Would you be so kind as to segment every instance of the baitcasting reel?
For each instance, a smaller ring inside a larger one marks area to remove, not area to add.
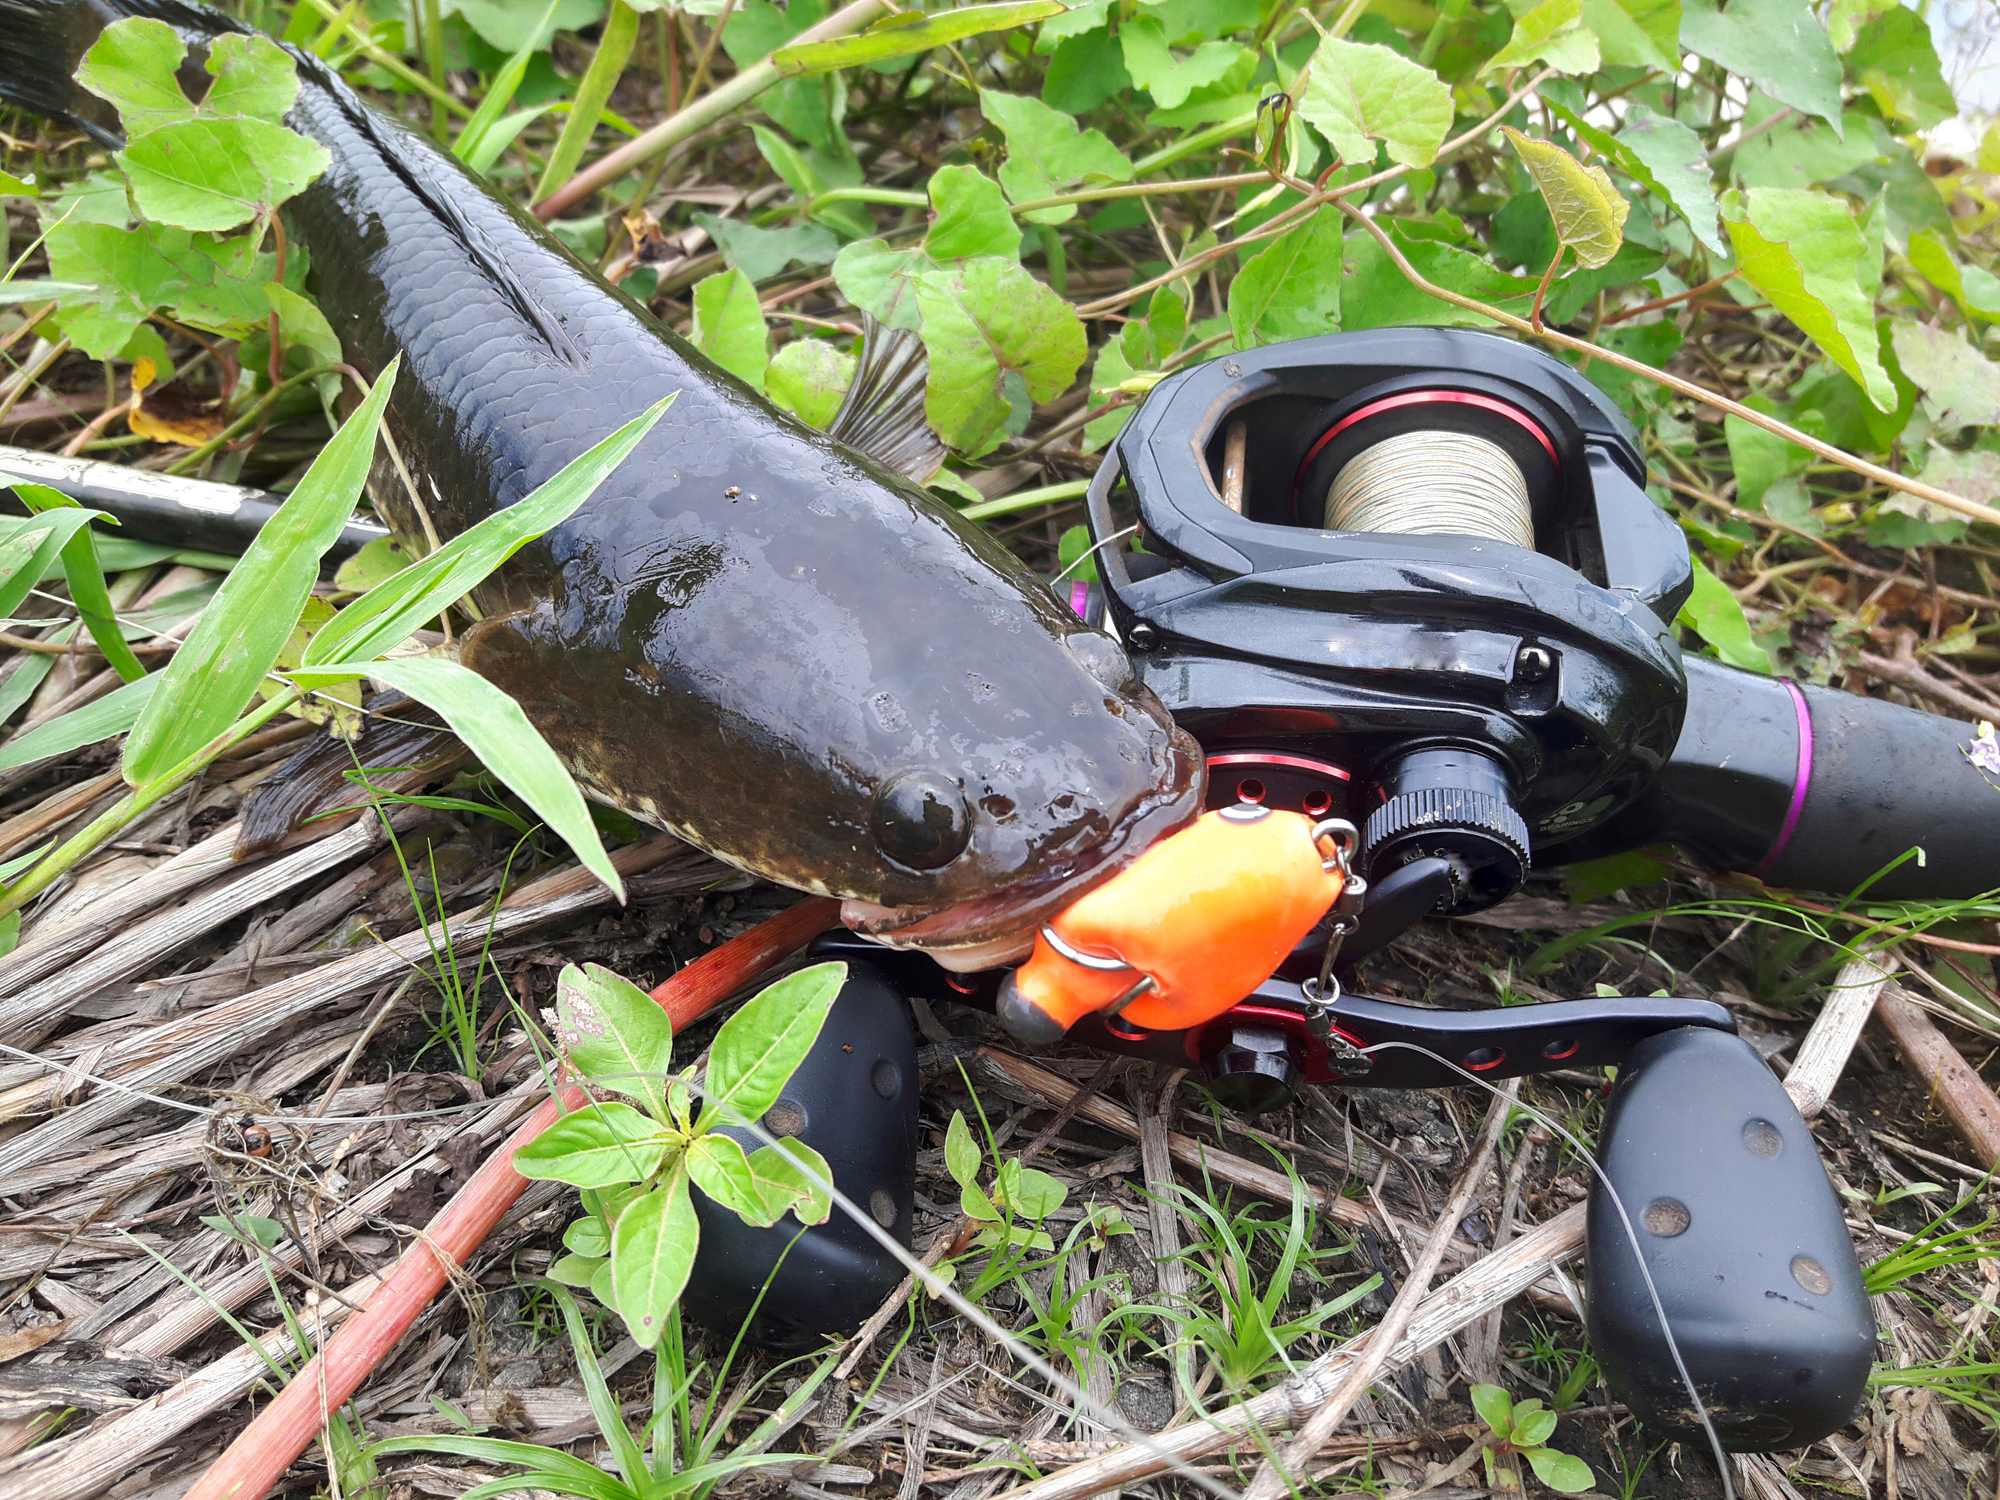
[[[1647,495],[1635,433],[1577,372],[1518,343],[1482,333],[1401,327],[1278,345],[1205,363],[1159,384],[1106,455],[1087,500],[1102,585],[1068,585],[1072,607],[1122,640],[1139,674],[1207,751],[1210,808],[1268,808],[1356,826],[1359,912],[1341,914],[1340,970],[1430,913],[1473,912],[1513,893],[1528,869],[1671,840],[1711,866],[1845,894],[1916,845],[1925,849],[1871,886],[1882,897],[1969,896],[2000,884],[2000,797],[1966,759],[1966,727],[1901,707],[1683,657],[1671,628],[1693,579],[1680,528]],[[1588,1327],[1612,1388],[1655,1429],[1690,1439],[1703,1435],[1672,1355],[1677,1350],[1724,1444],[1741,1452],[1800,1447],[1846,1424],[1864,1395],[1875,1329],[1841,1210],[1797,1110],[1720,1006],[1691,1000],[1583,1000],[1484,1012],[1443,1012],[1317,989],[1324,926],[1239,1004],[1174,1030],[1089,1014],[1070,1033],[1094,1046],[1204,1071],[1214,1092],[1244,1112],[1278,1107],[1302,1086],[1433,1087],[1465,1080],[1412,1044],[1486,1079],[1609,1061],[1621,1068],[1598,1154],[1617,1197],[1598,1189],[1590,1202]],[[1004,975],[949,975],[925,957],[830,934],[813,951],[850,962],[850,982],[793,1091],[818,1101],[787,1116],[828,1158],[841,1188],[907,1242],[916,1139],[914,1048],[900,996],[996,1007]],[[795,1347],[859,1324],[903,1275],[855,1226],[756,1230],[708,1209],[689,1305],[720,1327],[736,1327],[785,1251],[757,1310],[753,1337]]]

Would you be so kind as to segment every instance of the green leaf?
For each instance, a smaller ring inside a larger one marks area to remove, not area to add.
[[[823,1224],[831,1216],[832,1198],[826,1187],[833,1180],[830,1168],[821,1154],[798,1137],[788,1137],[750,1154],[748,1164],[755,1175],[790,1192],[793,1199],[792,1213],[803,1225]]]
[[[0,618],[11,617],[31,590],[56,568],[59,557],[76,533],[97,517],[109,519],[106,513],[79,507],[64,506],[15,527],[0,545]]]
[[[174,75],[187,51],[178,33],[162,20],[134,17],[109,24],[86,53],[74,76],[82,86],[115,106],[127,136],[135,136],[157,126],[193,117],[194,111]]]
[[[489,149],[489,144],[520,87],[537,49],[531,42],[517,49],[494,75],[479,106],[461,129],[452,147],[455,156],[482,176],[505,147],[504,141]],[[552,23],[558,0],[550,0],[536,31]]]
[[[817,224],[796,224],[778,228],[768,228],[703,213],[693,216],[709,232],[729,264],[754,283],[766,280],[793,265],[812,270],[831,263],[840,249],[840,241],[832,231]]]
[[[1034,50],[1041,54],[1054,53],[1062,41],[1105,29],[1109,24],[1111,0],[1081,0],[1042,22],[1038,30]]]
[[[1002,1217],[1001,1212],[975,1181],[967,1181],[961,1184],[961,1211],[968,1216],[989,1223],[999,1221]]]
[[[823,1190],[813,1189],[799,1169],[799,1161],[782,1149],[764,1147],[748,1155],[734,1138],[711,1131],[698,1137],[687,1153],[689,1174],[695,1186],[749,1224],[767,1228],[796,1207],[805,1208],[807,1223],[824,1222],[831,1199]],[[810,1154],[810,1161],[823,1177],[826,1169],[822,1158],[794,1138],[780,1142],[780,1147]]]
[[[333,621],[315,635],[302,658],[306,668],[342,661],[365,661],[397,649],[428,621],[443,612],[527,544],[570,517],[649,433],[678,397],[675,391],[571,461],[527,497],[490,515],[415,563],[390,576],[342,609]]]
[[[1556,100],[1544,99],[1544,105],[1584,143],[1609,159],[1634,180],[1683,216],[1699,241],[1719,257],[1728,253],[1717,224],[1716,200],[1706,158],[1706,146],[1695,132],[1671,117],[1659,115],[1634,100],[1626,105],[1624,125],[1615,137]]]
[[[799,338],[782,347],[772,361],[766,376],[767,393],[774,403],[815,427],[825,430],[837,414],[856,371],[856,357],[839,352],[830,342],[821,339]]]
[[[1732,0],[1725,12],[1712,0],[1684,0],[1681,37],[1682,46],[1745,78],[1774,99],[1826,120],[1839,134],[1842,74],[1840,61],[1807,0]]]
[[[1326,36],[1312,57],[1309,80],[1298,103],[1298,112],[1330,141],[1343,161],[1364,166],[1374,163],[1374,140],[1383,140],[1393,162],[1425,168],[1434,160],[1454,117],[1451,92],[1433,71],[1408,60],[1387,46],[1358,44]]]
[[[1018,259],[1021,235],[1000,185],[969,166],[947,166],[933,175],[928,189],[935,217],[925,237],[923,249],[933,260],[941,262],[977,257]]]
[[[0,771],[63,754],[131,730],[162,680],[162,674],[153,673],[123,685],[106,696],[45,723],[0,744]]]
[[[1743,277],[1812,338],[1843,369],[1856,380],[1879,410],[1892,410],[1897,399],[1893,383],[1881,364],[1872,304],[1859,284],[1867,244],[1846,202],[1827,194],[1793,189],[1755,188],[1725,195],[1722,210]]]
[[[239,118],[222,120],[196,119],[161,126],[135,139],[117,155],[141,211],[151,220],[193,230],[222,231],[241,225],[277,207],[318,177],[332,161],[326,149],[280,125],[256,119]]]
[[[983,1161],[982,1154],[972,1135],[964,1113],[956,1109],[947,1129],[945,1145],[945,1161],[950,1175],[962,1187],[975,1181]]]
[[[834,962],[814,965],[787,976],[762,990],[724,1023],[711,1046],[700,1127],[705,1130],[717,1120],[733,1123],[759,1118],[776,1103],[784,1087],[815,1042],[846,977],[846,964]]]
[[[561,1181],[577,1187],[592,1188],[643,1181],[660,1167],[671,1144],[656,1121],[625,1103],[593,1102],[557,1121],[514,1154],[515,1170],[529,1179]]]
[[[1171,110],[1185,103],[1193,95],[1215,87],[1231,93],[1247,82],[1256,62],[1256,54],[1239,43],[1215,40],[1202,42],[1187,59],[1179,59],[1171,52],[1162,21],[1148,15],[1123,22],[1118,32],[1124,64],[1135,85],[1149,92],[1157,105]],[[1231,79],[1242,80],[1230,88]]]
[[[1512,34],[1507,44],[1481,67],[1480,76],[1540,61],[1564,73],[1577,74],[1593,72],[1600,66],[1600,50],[1597,35],[1582,23],[1582,0],[1544,0],[1516,18]]]
[[[1559,243],[1570,248],[1582,266],[1593,269],[1606,265],[1619,250],[1629,206],[1600,166],[1586,167],[1556,144],[1528,138],[1508,125],[1501,127],[1523,159],[1554,220]]]
[[[610,860],[577,785],[513,698],[469,668],[437,657],[363,663],[344,663],[294,671],[294,680],[311,689],[368,674],[437,711],[486,769],[524,800],[621,901],[625,898],[622,880]]]
[[[1539,1479],[1551,1488],[1564,1493],[1579,1493],[1591,1489],[1596,1481],[1589,1465],[1583,1459],[1544,1448],[1532,1448],[1525,1454]]]
[[[1008,0],[1004,3],[963,6],[928,15],[911,9],[883,18],[858,35],[828,41],[787,46],[771,54],[771,61],[783,76],[794,76],[865,65],[907,56],[973,37],[1029,24],[1062,14],[1061,0]]]
[[[1632,66],[1657,69],[1671,74],[1679,71],[1679,36],[1682,19],[1681,0],[1583,0],[1581,12],[1582,24],[1597,35],[1605,66]]]
[[[590,1288],[594,1279],[610,1262],[607,1254],[588,1255],[569,1253],[557,1258],[545,1274],[552,1280],[560,1284],[586,1290]]]
[[[1048,197],[1086,180],[1120,182],[1131,180],[1134,170],[1127,156],[1099,130],[1081,130],[1074,119],[1036,99],[986,90],[980,96],[982,113],[1002,130],[1008,155],[998,177],[1009,199],[1017,203]],[[1072,219],[1078,210],[1073,204],[1025,214],[1030,222],[1054,224]]]
[[[1346,237],[1344,255],[1347,278],[1342,295],[1344,328],[1348,331],[1401,324],[1488,324],[1488,319],[1433,298],[1414,287],[1368,233],[1357,229]],[[1488,302],[1514,303],[1524,314],[1537,282],[1505,274],[1483,257],[1439,241],[1408,238],[1392,219],[1388,231],[1419,274],[1436,284]]]
[[[1067,1198],[1067,1190],[1057,1179],[1044,1172],[1023,1166],[1016,1158],[1005,1163],[998,1174],[998,1199],[1017,1215],[1037,1222],[1059,1209]]]
[[[483,40],[505,55],[525,50],[547,51],[557,31],[576,31],[597,22],[604,14],[606,0],[558,0],[552,13],[520,0],[440,0],[444,15],[459,14]]]
[[[40,191],[35,174],[30,173],[25,178],[0,170],[0,197],[20,197],[32,199],[39,196]]]
[[[1529,1400],[1515,1406],[1512,1416],[1512,1426],[1509,1440],[1520,1448],[1541,1447],[1553,1433],[1559,1419],[1556,1412],[1544,1409],[1539,1400]]]
[[[1923,391],[1923,407],[1940,429],[1948,430],[1969,425],[1989,427],[2000,423],[2000,369],[1955,333],[1920,323],[1897,320],[1893,326],[1892,347],[1904,374]]]
[[[336,588],[344,592],[359,594],[368,592],[398,574],[410,565],[410,559],[401,542],[393,537],[378,537],[368,542],[341,564],[335,575]]]
[[[1013,262],[986,256],[953,268],[924,275],[917,287],[923,339],[930,361],[925,411],[932,429],[949,445],[971,455],[984,451],[998,438],[1014,406],[1008,391],[1010,376],[1021,381],[1028,402],[1049,402],[1071,383],[1089,351],[1085,331],[1072,306]]]
[[[221,118],[240,117],[281,124],[297,100],[299,83],[293,58],[268,37],[256,34],[226,33],[212,41],[205,66],[213,80],[200,104],[193,107],[196,115]]]
[[[667,1183],[633,1201],[618,1218],[612,1237],[612,1278],[618,1310],[634,1340],[644,1348],[653,1348],[663,1333],[690,1274],[699,1239],[698,1221],[690,1198],[687,1174],[676,1170]]]
[[[368,472],[381,416],[400,369],[400,356],[382,371],[368,397],[321,451],[286,501],[261,529],[160,677],[162,685],[133,729],[123,752],[124,775],[131,786],[140,786],[194,754],[233,724],[276,662],[318,577],[319,562],[348,521]]]
[[[1504,1388],[1487,1383],[1470,1386],[1468,1394],[1475,1411],[1496,1436],[1504,1440],[1511,1429],[1512,1398]]]
[[[1953,298],[1967,315],[1980,317],[1989,322],[2000,322],[2000,279],[1976,265],[1959,266],[1940,234],[1932,230],[1920,230],[1910,236],[1907,257],[1926,278]]]
[[[563,1240],[565,1248],[581,1256],[595,1258],[609,1255],[609,1230],[604,1220],[595,1213],[588,1213],[570,1223],[566,1228]]]
[[[1913,122],[1918,129],[1929,129],[1958,115],[1958,105],[1943,75],[1928,24],[1919,13],[1898,4],[1863,25],[1847,58],[1848,71],[1864,86],[1884,113]]]
[[[916,296],[917,279],[931,264],[920,249],[893,250],[881,239],[867,239],[845,246],[833,262],[833,275],[842,295],[875,317],[886,327],[916,332],[921,322]]]
[[[1654,884],[1669,877],[1671,868],[1653,853],[1646,850],[1634,850],[1593,860],[1571,863],[1564,872],[1564,886],[1572,907],[1577,907],[1630,887]]]
[[[119,626],[93,542],[91,529],[87,523],[77,525],[60,550],[63,570],[80,617],[108,663],[127,684],[147,675],[128,645]],[[40,484],[18,482],[12,487],[31,511],[38,512],[81,507],[71,498]]]
[[[581,970],[572,964],[561,971],[557,988],[558,1035],[572,1066],[586,1079],[637,1100],[656,1121],[667,1123],[666,1078],[670,1072],[673,1035],[671,1022],[664,1008],[645,991],[608,969],[592,963]]]
[[[146,315],[175,298],[185,282],[181,269],[161,253],[155,233],[104,224],[69,220],[50,229],[45,243],[52,274],[62,280],[94,285],[97,289],[87,301],[66,303],[58,318],[64,332],[92,358],[109,358],[123,348]]]
[[[1737,504],[1746,509],[1760,509],[1765,493],[1780,479],[1803,473],[1813,460],[1812,453],[1743,418],[1726,413],[1723,425],[1733,471],[1737,481]],[[1784,415],[1775,403],[1755,395],[1749,399],[1752,407],[1774,417]]]
[[[751,280],[742,271],[733,269],[703,279],[694,287],[692,342],[702,353],[761,393],[769,357],[767,334],[762,308]]]
[[[1344,217],[1336,205],[1327,204],[1316,210],[1305,222],[1276,239],[1246,264],[1228,286],[1228,316],[1235,349],[1245,350],[1264,344],[1338,331],[1341,320],[1342,253]],[[1155,293],[1156,305],[1165,293]]]
[[[1693,566],[1693,591],[1678,615],[1678,623],[1694,631],[1702,640],[1715,649],[1719,659],[1730,665],[1768,675],[1772,669],[1767,654],[1753,640],[1741,606],[1725,584],[1697,560]]]

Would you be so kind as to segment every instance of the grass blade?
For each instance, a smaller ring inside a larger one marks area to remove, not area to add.
[[[514,700],[466,666],[439,658],[411,658],[392,661],[352,662],[301,669],[289,675],[303,687],[314,688],[369,675],[437,711],[483,765],[525,801],[535,812],[622,901],[625,897],[622,881],[606,854],[579,788]]]
[[[303,658],[306,666],[367,660],[389,652],[476,585],[527,543],[571,516],[646,435],[675,400],[676,391],[577,458],[520,502],[502,509],[356,599],[314,636]]]
[[[462,129],[451,150],[457,158],[482,174],[506,143],[486,155],[483,163],[478,159],[488,139],[512,101],[537,50],[537,40],[545,34],[554,15],[558,0],[550,0],[528,43],[510,57],[496,74],[484,100]]]
[[[155,673],[133,680],[100,699],[40,725],[0,745],[0,771],[62,754],[128,731],[138,721],[163,679],[164,673]]]
[[[89,525],[78,527],[61,549],[60,555],[72,598],[85,625],[108,662],[128,684],[144,676],[146,671],[128,646],[117,621]],[[37,513],[79,507],[73,499],[46,486],[22,482],[13,487],[28,507]]]
[[[611,0],[610,11],[603,25],[598,48],[578,90],[562,132],[536,190],[536,199],[544,199],[569,180],[589,143],[611,93],[630,56],[638,34],[640,14],[623,0]]]
[[[399,359],[382,371],[368,397],[326,445],[296,489],[262,529],[160,677],[162,684],[133,729],[124,751],[124,772],[127,782],[138,787],[186,759],[234,724],[277,660],[318,577],[320,559],[334,543],[351,514],[370,466],[381,416],[399,371]]]

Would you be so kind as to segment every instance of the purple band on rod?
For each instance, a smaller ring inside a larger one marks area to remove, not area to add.
[[[1811,775],[1814,746],[1813,732],[1809,707],[1801,688],[1792,680],[1784,680],[1783,684],[1792,698],[1796,714],[1798,735],[1798,751],[1794,785],[1789,809],[1777,837],[1770,850],[1753,873],[1761,874],[1775,865],[1787,847],[1801,816]]]
[[[1069,597],[1070,608],[1080,617],[1085,617],[1088,605],[1089,586],[1087,581],[1079,579],[1072,582]]]

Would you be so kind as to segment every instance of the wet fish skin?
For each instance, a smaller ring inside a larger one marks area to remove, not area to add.
[[[448,537],[528,493],[587,447],[670,391],[681,393],[665,420],[571,520],[522,552],[474,596],[486,618],[466,636],[464,660],[515,697],[581,781],[599,796],[740,866],[790,886],[917,914],[965,904],[967,921],[929,928],[939,942],[979,940],[1095,880],[1200,810],[1201,758],[1105,636],[1085,628],[1000,544],[916,486],[782,412],[576,263],[550,235],[423,137],[378,114],[308,56],[291,124],[329,149],[332,168],[286,209],[294,238],[309,247],[318,302],[364,375],[403,353],[403,373],[385,423],[427,514],[419,516],[402,481],[379,464],[371,494],[399,533]],[[0,46],[61,14],[73,65],[81,29],[129,14],[157,15],[193,37],[235,27],[215,12],[166,0],[0,0]],[[0,94],[17,66],[0,60]]]

